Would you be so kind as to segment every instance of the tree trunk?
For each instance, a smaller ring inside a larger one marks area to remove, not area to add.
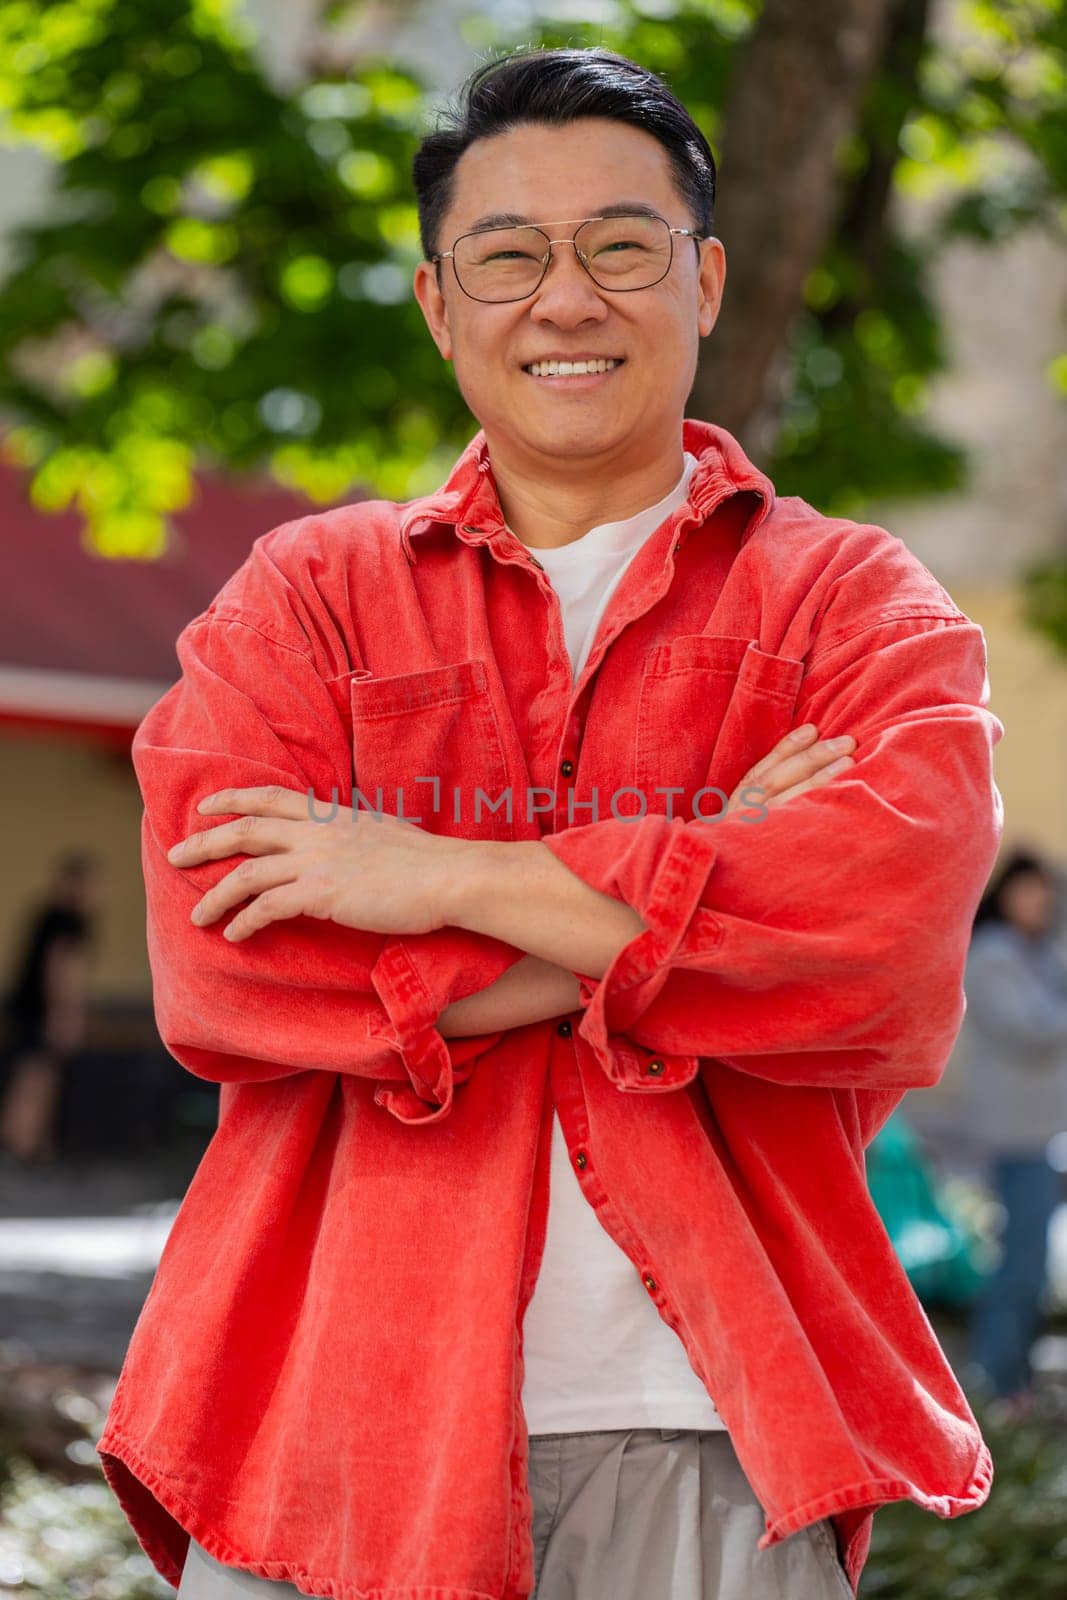
[[[840,141],[855,128],[862,97],[880,61],[893,0],[767,0],[752,34],[739,55],[725,112],[719,190],[714,229],[726,249],[727,277],[719,319],[704,346],[687,413],[718,423],[733,433],[755,460],[772,445],[779,408],[778,398],[789,327],[802,304],[803,282],[820,259],[835,226],[840,198],[835,156]]]
[[[899,155],[899,137],[908,115],[919,98],[918,74],[930,23],[930,0],[896,0],[890,19],[881,68],[892,84],[892,98],[884,97],[877,116],[869,114],[863,120],[868,152],[866,168],[855,177],[841,198],[837,228],[850,243],[863,273],[855,292],[845,294],[819,316],[824,331],[832,332],[852,321],[860,309],[877,301],[881,292],[887,245],[890,239],[893,175]]]

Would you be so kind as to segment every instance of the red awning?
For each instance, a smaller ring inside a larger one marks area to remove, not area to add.
[[[255,539],[272,528],[316,509],[303,497],[264,479],[232,480],[199,475],[194,500],[172,519],[175,531],[170,549],[157,560],[108,559],[87,550],[79,514],[44,515],[27,499],[28,474],[0,462],[0,544],[3,578],[0,588],[0,727],[60,730],[123,750],[145,711],[180,674],[174,644],[180,629],[207,606],[247,555]]]

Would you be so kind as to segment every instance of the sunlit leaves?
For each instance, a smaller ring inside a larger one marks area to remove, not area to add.
[[[1067,399],[1067,351],[1056,356],[1048,365],[1046,372],[1050,385],[1063,397]]]
[[[104,393],[114,385],[117,377],[117,361],[112,353],[103,350],[87,351],[72,362],[63,375],[63,383],[69,392],[86,398]]]
[[[901,187],[924,198],[943,196],[953,202],[940,225],[942,233],[963,233],[988,241],[1002,239],[1028,220],[1056,222],[1055,198],[1067,185],[1067,21],[1062,0],[957,0],[946,16],[948,30],[943,47],[927,50],[920,65],[921,97],[901,139],[903,158],[895,178]]]
[[[193,454],[187,444],[138,431],[131,423],[117,430],[108,450],[71,446],[57,448],[40,467],[32,483],[31,499],[40,510],[55,511],[74,506],[82,514],[91,544],[103,554],[130,557],[148,557],[160,554],[166,545],[167,515],[189,502]]]
[[[189,179],[190,185],[221,207],[230,208],[246,197],[250,191],[255,174],[255,166],[252,152],[245,150],[217,153],[206,158],[190,168]]]
[[[186,261],[219,264],[232,259],[238,252],[241,237],[236,229],[226,225],[210,223],[194,217],[177,218],[166,230],[163,241],[172,254]]]
[[[5,143],[32,137],[58,159],[69,159],[87,143],[88,134],[84,118],[62,104],[58,92],[67,80],[69,66],[84,51],[107,38],[108,17],[116,0],[77,0],[43,7],[30,0],[10,0],[0,7],[0,131]]]
[[[328,261],[317,255],[302,255],[282,265],[279,275],[280,291],[290,306],[304,312],[316,310],[327,300],[333,288],[334,274]]]
[[[1030,563],[1023,573],[1023,594],[1024,612],[1028,624],[1052,643],[1061,654],[1067,656],[1067,556],[1059,554]]]
[[[96,546],[148,554],[166,537],[166,517],[192,489],[190,461],[240,471],[275,461],[280,440],[300,452],[279,458],[288,480],[328,496],[414,480],[428,458],[437,466],[470,436],[470,420],[446,364],[425,358],[426,333],[411,295],[411,274],[421,252],[408,175],[423,106],[421,85],[393,64],[365,60],[349,82],[316,82],[284,95],[270,89],[248,52],[249,36],[232,6],[170,0],[112,0],[106,29],[97,34],[87,24],[49,45],[43,15],[53,33],[66,8],[0,7],[4,37],[55,70],[28,83],[6,79],[12,109],[39,142],[64,153],[55,208],[45,221],[23,228],[0,297],[0,406],[15,430],[14,454],[34,472],[37,504],[81,510]],[[404,354],[431,421],[412,431],[394,415]],[[41,131],[50,116],[62,134],[45,141]],[[31,334],[36,358],[24,359]]]
[[[254,30],[244,11],[241,0],[188,0],[189,18],[192,31],[212,40],[217,40],[235,48],[239,47],[250,48],[254,39]]]
[[[352,82],[322,82],[312,84],[298,92],[297,101],[304,114],[311,119],[334,119],[340,121],[355,120],[367,116],[373,106],[373,93],[367,84]]]
[[[34,476],[37,503],[78,508],[99,547],[158,549],[169,511],[191,487],[191,462],[238,470],[268,467],[320,500],[361,492],[403,499],[437,486],[474,428],[449,364],[440,359],[412,297],[412,273],[421,256],[409,162],[431,111],[422,85],[397,62],[359,59],[349,73],[275,91],[250,51],[251,32],[234,0],[78,0],[77,4],[0,0],[0,138],[30,138],[60,160],[55,210],[17,235],[0,297],[0,408],[13,425],[1,448]],[[835,151],[835,170],[846,199],[889,164],[895,193],[927,201],[930,220],[905,249],[891,220],[875,238],[844,224],[807,280],[782,379],[780,436],[766,464],[783,493],[799,493],[826,510],[860,514],[872,498],[953,489],[965,479],[964,453],[927,423],[930,386],[947,362],[926,278],[940,248],[958,234],[993,243],[1036,221],[1062,233],[1067,222],[1067,26],[1060,0],[955,3],[919,58],[918,77],[884,71]],[[510,38],[491,9],[464,17],[460,31],[477,52],[524,44],[605,44],[662,72],[716,146],[737,52],[759,15],[759,0],[602,0],[595,14],[560,11]],[[1063,357],[1046,370],[1055,392],[1067,392]]]
[[[394,166],[381,155],[371,150],[361,149],[345,154],[338,164],[338,172],[341,180],[352,193],[367,201],[378,201],[392,195],[397,186],[398,175]]]

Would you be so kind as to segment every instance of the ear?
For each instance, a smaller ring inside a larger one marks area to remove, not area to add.
[[[712,236],[701,242],[699,273],[698,329],[701,336],[707,336],[712,331],[720,310],[726,275],[726,261],[724,247],[717,237]]]
[[[440,353],[445,360],[452,360],[452,348],[448,317],[448,310],[444,295],[437,283],[437,269],[435,264],[424,260],[416,267],[413,283],[414,293],[430,332]]]

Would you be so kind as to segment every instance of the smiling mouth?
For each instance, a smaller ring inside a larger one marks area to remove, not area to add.
[[[529,375],[537,377],[594,377],[615,370],[625,363],[625,358],[614,357],[585,361],[573,361],[555,360],[528,363],[521,369]]]

